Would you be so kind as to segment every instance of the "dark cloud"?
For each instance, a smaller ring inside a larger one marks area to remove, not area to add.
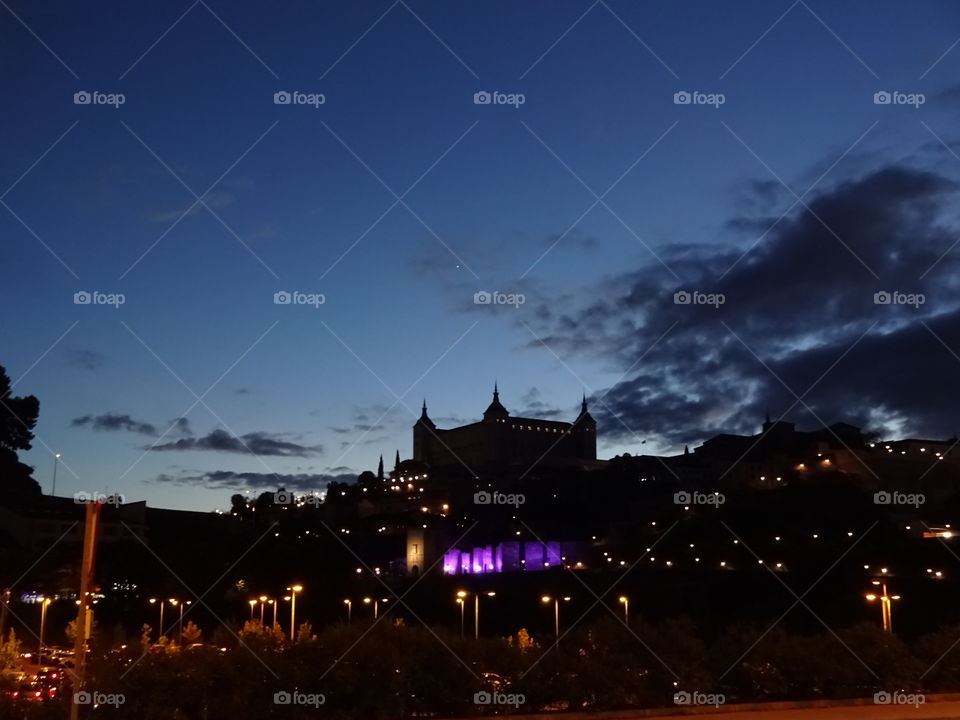
[[[253,432],[237,437],[221,429],[216,429],[205,436],[181,438],[175,441],[147,447],[147,449],[158,451],[214,451],[243,453],[267,456],[305,457],[317,454],[323,450],[318,446],[307,446],[282,439],[275,435],[263,432]]]
[[[241,490],[275,490],[280,488],[300,492],[318,491],[325,488],[330,482],[354,482],[357,476],[357,472],[327,473],[316,474],[310,473],[283,474],[226,471],[221,470],[190,474],[173,475],[161,474],[153,482],[183,486],[202,487],[210,489]]]
[[[728,226],[751,230],[738,245],[692,244],[672,246],[660,256],[683,280],[678,283],[657,262],[607,279],[584,301],[568,295],[535,308],[536,333],[555,351],[598,358],[626,375],[595,398],[590,407],[606,437],[633,444],[650,437],[674,448],[719,432],[755,432],[768,405],[775,416],[790,410],[788,418],[813,427],[841,419],[885,432],[945,437],[957,431],[960,420],[953,398],[960,389],[960,300],[957,276],[960,247],[948,253],[958,236],[952,208],[956,201],[957,185],[946,177],[904,166],[887,166],[804,198],[810,209],[800,206],[778,222],[766,220],[771,210],[732,219]],[[918,306],[874,303],[875,292],[921,293],[926,301]],[[674,303],[677,291],[724,294],[722,306]],[[758,204],[771,196],[770,188],[757,185]],[[802,405],[794,401],[813,386]]]
[[[188,418],[184,417],[181,417],[171,420],[169,424],[171,428],[170,432],[184,436],[192,436],[193,432],[190,426]]]
[[[532,387],[520,398],[521,408],[516,410],[510,409],[511,415],[522,417],[546,419],[551,420],[570,421],[575,417],[568,412],[556,409],[546,404],[542,399],[542,394],[537,387]]]
[[[125,431],[134,432],[146,435],[157,435],[155,426],[149,423],[135,420],[126,414],[108,413],[98,415],[87,415],[73,419],[70,425],[78,427],[90,427],[95,430],[102,431]]]
[[[90,371],[96,371],[102,366],[106,359],[105,355],[97,351],[80,349],[66,349],[64,352],[64,357],[68,365],[80,369]]]

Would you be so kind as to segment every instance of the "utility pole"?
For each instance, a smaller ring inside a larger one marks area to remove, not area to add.
[[[74,668],[71,674],[70,720],[79,720],[79,707],[75,701],[76,694],[84,688],[87,642],[92,628],[93,616],[91,595],[94,590],[94,572],[99,525],[102,503],[98,501],[86,504],[86,517],[81,572],[81,585],[74,646]]]

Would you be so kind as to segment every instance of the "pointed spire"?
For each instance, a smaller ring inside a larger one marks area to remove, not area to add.
[[[581,414],[582,414],[586,413],[588,409],[587,407],[587,403],[585,393],[583,393],[582,399],[581,410]]]
[[[487,420],[493,419],[503,421],[509,414],[509,413],[500,402],[499,397],[498,385],[495,380],[493,395],[493,399],[491,403],[483,414],[484,419]]]
[[[684,455],[686,456],[690,454],[689,447],[688,445],[685,445],[684,450]]]
[[[496,381],[495,382],[493,395],[494,401],[499,401],[498,385]]]
[[[400,458],[399,454],[399,450],[396,451],[395,462],[394,471],[397,472],[399,471]]]
[[[381,453],[379,460],[377,475],[377,480],[384,481],[384,471],[383,456]]]

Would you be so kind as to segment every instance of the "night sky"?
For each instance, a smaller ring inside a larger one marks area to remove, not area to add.
[[[960,178],[960,6],[955,2],[623,2],[300,2],[37,3],[3,0],[0,4],[0,224],[3,313],[0,356],[18,395],[35,394],[42,405],[33,449],[22,458],[48,493],[56,451],[62,453],[57,492],[116,491],[156,506],[207,510],[228,505],[229,493],[244,489],[311,488],[376,467],[378,456],[410,455],[410,429],[424,397],[440,427],[479,420],[496,380],[510,412],[572,421],[584,392],[600,425],[599,454],[678,452],[718,432],[756,432],[766,410],[811,429],[843,419],[884,437],[949,437],[960,431],[956,402],[960,364],[957,183]],[[275,292],[294,292],[323,295],[323,304],[275,304]],[[523,305],[475,304],[480,291],[523,295]],[[496,91],[505,103],[475,103],[475,93]],[[712,304],[677,304],[678,291]],[[97,291],[93,303],[77,304],[74,294]],[[303,102],[276,104],[283,91]]]

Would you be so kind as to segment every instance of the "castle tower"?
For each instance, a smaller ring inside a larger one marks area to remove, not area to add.
[[[407,529],[406,550],[406,571],[409,576],[419,576],[425,569],[427,555],[425,546],[426,536],[425,530],[418,525],[417,527],[411,527]]]
[[[596,460],[596,431],[597,425],[595,419],[589,414],[586,398],[584,393],[582,400],[580,413],[574,422],[572,432],[575,440],[578,456],[583,459]]]
[[[431,442],[435,435],[436,425],[428,416],[426,403],[424,398],[420,419],[418,419],[413,428],[413,459],[424,463],[429,464],[429,453],[428,449],[431,445]]]
[[[505,421],[509,413],[499,400],[499,394],[497,384],[495,381],[493,396],[493,400],[483,414],[484,421],[490,422]]]

